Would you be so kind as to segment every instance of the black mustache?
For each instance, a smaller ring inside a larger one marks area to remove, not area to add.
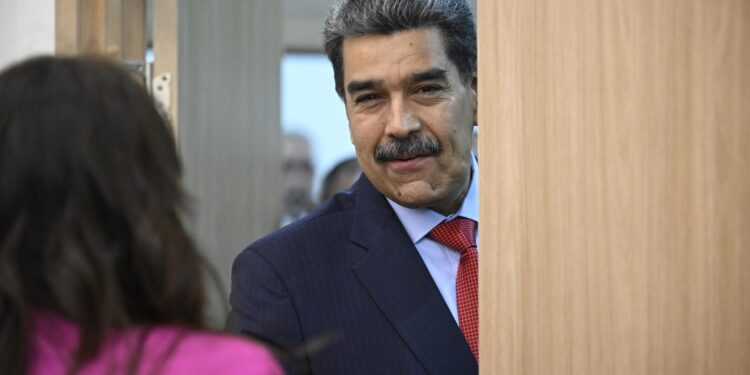
[[[375,153],[375,160],[379,162],[385,162],[394,160],[408,156],[431,156],[439,154],[442,150],[440,143],[437,140],[412,134],[408,138],[400,139],[396,139],[384,145],[377,147]]]

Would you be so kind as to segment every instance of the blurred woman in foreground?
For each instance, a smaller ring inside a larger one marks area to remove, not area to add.
[[[171,132],[144,89],[129,74],[112,63],[90,58],[59,58],[42,57],[17,64],[0,74],[0,370],[4,374],[281,374],[280,367],[263,347],[242,339],[203,330],[205,264],[179,220],[183,197],[180,181],[180,167]]]

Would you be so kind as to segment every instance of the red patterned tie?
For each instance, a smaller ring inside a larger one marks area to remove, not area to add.
[[[450,221],[444,222],[433,228],[429,235],[432,239],[458,251],[460,255],[460,260],[456,282],[457,305],[459,318],[459,326],[477,362],[479,357],[478,340],[479,327],[478,318],[478,251],[475,239],[475,230],[477,223],[470,219],[459,217]]]

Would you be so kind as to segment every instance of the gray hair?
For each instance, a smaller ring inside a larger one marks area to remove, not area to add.
[[[475,25],[472,13],[466,0],[340,0],[331,10],[325,24],[324,34],[325,40],[324,47],[333,66],[336,90],[340,97],[344,99],[343,70],[343,55],[342,48],[344,38],[375,34],[390,35],[396,32],[418,28],[434,26],[441,30],[448,58],[456,67],[462,79],[467,83],[476,71],[477,46]]]

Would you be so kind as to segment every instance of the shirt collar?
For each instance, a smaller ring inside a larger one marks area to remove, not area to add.
[[[404,227],[406,231],[413,243],[417,243],[425,236],[436,226],[444,221],[450,220],[459,216],[471,219],[477,222],[479,218],[478,197],[478,183],[479,175],[478,166],[475,158],[472,153],[472,171],[471,180],[468,191],[459,209],[456,213],[446,216],[427,208],[408,208],[400,205],[388,198],[386,198]]]

